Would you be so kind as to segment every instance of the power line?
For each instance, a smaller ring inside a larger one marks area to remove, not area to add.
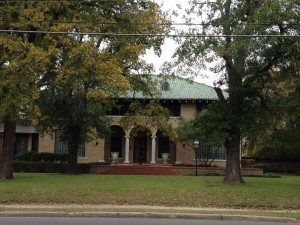
[[[36,23],[44,23],[65,24],[90,24],[111,25],[149,25],[166,26],[170,26],[168,25],[175,26],[228,26],[228,24],[222,24],[202,23],[183,23],[185,22],[176,23],[171,21],[171,23],[138,23],[132,22],[134,23],[122,22],[110,22],[98,21],[94,22],[90,21],[65,21],[45,20],[24,20],[4,19],[0,19],[0,21],[5,22],[21,23],[25,22]],[[275,26],[279,24],[265,23],[248,23],[246,24],[235,24],[238,25],[245,25],[264,26]],[[300,23],[287,23],[289,24],[284,24],[287,25],[300,25]]]
[[[244,35],[240,34],[234,35],[235,34],[229,35],[219,35],[197,34],[146,34],[142,34],[134,33],[136,34],[124,33],[111,33],[89,32],[69,32],[43,31],[21,30],[0,30],[0,33],[12,33],[10,34],[16,33],[25,34],[29,33],[40,34],[44,34],[65,35],[73,35],[94,36],[105,36],[126,37],[138,37],[142,36],[151,37],[174,37],[172,38],[179,37],[187,38],[208,37],[214,38],[231,37],[235,37],[246,38],[244,37],[253,38],[271,37],[286,38],[291,38],[300,37],[300,35],[299,34],[289,35],[275,35],[271,34],[253,35]]]
[[[19,3],[17,2],[23,3],[23,2],[27,3],[27,2],[32,3],[36,3],[43,2],[41,3],[48,2],[64,2],[77,3],[81,3],[98,2],[111,2],[111,0],[68,0],[70,1],[66,0],[0,0],[0,4],[1,2],[6,3]]]

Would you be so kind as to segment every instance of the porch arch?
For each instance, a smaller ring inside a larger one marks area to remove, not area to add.
[[[123,128],[121,126],[117,125],[112,125],[110,128],[110,135],[105,140],[105,150],[104,159],[106,162],[110,162],[111,160],[111,152],[117,152],[119,153],[119,157],[120,159],[124,158],[125,150],[125,132]]]
[[[176,143],[169,138],[169,136],[164,135],[162,131],[160,129],[156,131],[157,143],[157,157],[158,161],[161,161],[162,159],[162,153],[169,153],[169,158],[168,162],[171,163],[175,163],[176,159]]]
[[[152,137],[151,131],[147,128],[143,126],[135,126],[130,132],[130,137],[132,137],[132,162],[135,163],[147,163],[151,162],[151,135]]]

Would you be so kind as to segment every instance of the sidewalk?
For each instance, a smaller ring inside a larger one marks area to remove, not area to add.
[[[205,208],[175,207],[147,206],[113,205],[2,205],[0,207],[0,216],[4,217],[9,216],[41,217],[118,217],[153,218],[182,218],[191,219],[226,220],[251,221],[271,222],[294,223],[300,222],[296,218],[300,219],[300,210],[293,211],[253,210],[229,209]]]

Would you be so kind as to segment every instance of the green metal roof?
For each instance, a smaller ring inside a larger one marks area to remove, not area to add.
[[[178,77],[172,77],[170,78],[165,78],[162,80],[160,82],[159,88],[161,91],[159,98],[165,100],[217,100],[218,98],[216,93],[213,87],[193,81],[184,78]],[[129,92],[126,98],[148,99],[152,98],[149,96],[145,96],[138,92],[138,93]],[[163,82],[167,82],[169,85],[169,90],[162,90]],[[225,96],[226,98],[226,93]]]

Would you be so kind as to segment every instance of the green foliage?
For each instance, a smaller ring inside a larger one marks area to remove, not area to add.
[[[268,164],[253,164],[255,165],[251,165],[250,168],[259,168],[263,169],[264,173],[265,172],[269,169],[270,169],[270,165]]]
[[[24,32],[1,32],[0,43],[1,56],[0,61],[0,105],[0,118],[6,117],[15,120],[25,117],[31,119],[38,116],[40,131],[52,132],[56,127],[65,131],[64,139],[68,141],[69,158],[70,170],[76,166],[76,149],[79,144],[93,138],[105,135],[108,125],[108,121],[105,117],[106,112],[112,104],[112,100],[118,96],[125,94],[129,86],[131,79],[128,78],[131,73],[143,73],[152,71],[152,66],[141,59],[147,49],[153,48],[156,54],[160,55],[160,47],[163,42],[164,37],[131,36],[127,37],[113,35],[114,34],[141,33],[145,32],[161,34],[168,30],[168,25],[159,27],[159,23],[168,24],[167,16],[162,12],[157,4],[151,1],[130,1],[126,0],[110,1],[69,1],[56,2],[52,1],[41,2],[37,1],[25,2],[0,2],[0,30],[15,30]],[[106,33],[111,35],[87,35],[82,33]],[[49,34],[52,32],[62,32],[59,34]],[[99,20],[104,23],[94,23]],[[40,107],[40,113],[36,104]],[[136,75],[137,80],[141,79]]]
[[[260,174],[256,174],[242,173],[243,178],[244,177],[248,177],[265,178],[281,178],[281,176],[276,174],[268,173]],[[226,173],[216,172],[208,172],[206,173],[201,173],[197,175],[200,176],[205,176],[209,177],[213,176],[211,177],[218,176],[224,176],[225,174]],[[195,176],[195,174],[190,174],[190,176]]]
[[[276,1],[262,0],[258,1],[252,0],[247,1],[231,0],[218,0],[201,4],[196,1],[191,1],[190,7],[187,11],[186,19],[187,23],[196,17],[204,24],[199,27],[191,27],[187,32],[182,30],[182,33],[194,36],[186,39],[176,39],[180,45],[174,56],[175,62],[166,65],[166,71],[175,71],[181,75],[189,74],[197,76],[201,70],[205,72],[207,68],[219,76],[216,85],[227,89],[229,95],[227,99],[219,93],[218,97],[225,111],[234,117],[235,122],[230,124],[227,135],[231,138],[225,141],[228,154],[227,160],[230,165],[225,181],[229,181],[230,173],[235,175],[233,179],[237,182],[241,181],[239,173],[234,172],[239,170],[239,148],[241,132],[247,138],[251,138],[252,144],[255,145],[255,137],[261,137],[257,133],[270,131],[270,126],[266,128],[268,121],[274,124],[276,120],[268,120],[265,111],[270,114],[285,111],[285,102],[280,109],[266,107],[275,97],[282,96],[284,100],[288,96],[281,83],[289,84],[291,79],[293,84],[299,84],[300,52],[298,36],[300,32],[299,28],[299,4],[297,0]],[[248,132],[248,126],[255,134]],[[280,119],[284,123],[290,119]],[[291,113],[286,115],[291,118]],[[298,106],[294,111],[298,112]],[[196,35],[203,35],[203,38]]]
[[[277,174],[267,173],[263,173],[265,174],[243,174],[243,177],[256,177],[260,178],[258,177],[263,178],[281,178],[281,176]]]
[[[66,171],[67,165],[66,163],[46,162],[38,162],[18,161],[14,161],[13,164],[14,172],[18,172],[35,173],[63,173]],[[81,173],[88,173],[90,168],[90,164],[79,164],[78,167],[78,172]]]
[[[199,140],[202,145],[211,145],[215,146],[219,145],[223,145],[226,139],[229,138],[227,130],[229,129],[231,121],[229,117],[220,108],[219,104],[212,104],[208,106],[208,108],[203,110],[198,114],[194,120],[184,121],[182,123],[177,130],[179,136],[179,140],[183,142],[186,141],[190,141]]]
[[[156,132],[158,128],[163,134],[173,140],[177,140],[177,135],[176,131],[172,127],[172,126],[169,122],[169,111],[157,102],[153,100],[143,106],[138,100],[131,102],[128,112],[120,120],[120,124],[126,129],[131,128],[138,124],[138,128],[133,131],[134,132],[142,131],[139,129],[147,129],[152,132]]]
[[[19,172],[38,173],[64,173],[64,172],[66,169],[67,165],[64,163],[59,163],[47,162],[43,163],[41,162],[15,161],[13,164],[14,172]]]
[[[272,109],[267,113],[263,113],[259,114],[252,124],[247,123],[248,130],[245,130],[244,135],[247,139],[244,145],[244,149],[248,151],[248,155],[253,156],[261,157],[278,158],[295,158],[300,157],[299,138],[300,133],[300,129],[299,125],[300,119],[298,115],[294,115],[297,110],[300,106],[295,106],[292,111],[289,110],[288,105],[289,103],[285,104],[278,105]],[[279,97],[282,98],[286,98],[287,101],[287,97]],[[285,105],[287,107],[282,107]]]
[[[65,163],[67,160],[67,154],[50,153],[42,152],[27,152],[25,153],[24,153],[15,157],[15,160],[19,161],[23,161],[40,162],[56,162]]]
[[[1,51],[0,60],[0,118],[2,119],[19,120],[29,118],[35,118],[40,114],[35,100],[37,100],[39,96],[39,91],[36,84],[39,78],[39,74],[45,73],[48,61],[46,60],[47,54],[40,49],[29,43],[23,41],[16,37],[13,37],[9,35],[0,35],[0,53]]]
[[[51,36],[49,40],[51,44],[57,51],[56,60],[54,61],[56,69],[52,75],[50,80],[44,83],[45,88],[42,92],[41,99],[42,117],[40,117],[40,129],[49,131],[58,127],[66,132],[66,139],[75,125],[78,129],[81,142],[106,134],[109,122],[105,116],[107,112],[113,104],[113,99],[126,93],[129,87],[136,89],[145,89],[145,84],[140,76],[131,76],[132,71],[150,71],[151,67],[138,56],[145,54],[146,49],[153,47],[157,54],[163,41],[162,37],[151,38],[147,37],[116,37],[112,35],[104,36],[91,36],[87,37],[80,35]],[[100,21],[109,23],[104,25],[91,23],[83,24],[79,27],[75,24],[66,24],[73,30],[82,32],[124,33],[137,33],[147,29],[147,32],[161,33],[169,28],[158,26],[149,26],[148,23],[156,24],[163,22],[167,22],[165,14],[159,9],[158,5],[150,1],[141,2],[121,0],[116,2],[94,1],[90,3],[79,4],[71,1],[60,7],[67,9],[68,14],[60,12],[55,14],[50,11],[52,19],[59,21],[67,17],[69,21]],[[52,28],[65,29],[59,25]],[[112,23],[123,23],[121,25]]]
[[[99,162],[95,163],[91,163],[91,165],[101,165],[106,166],[107,165],[111,165],[111,162]]]

